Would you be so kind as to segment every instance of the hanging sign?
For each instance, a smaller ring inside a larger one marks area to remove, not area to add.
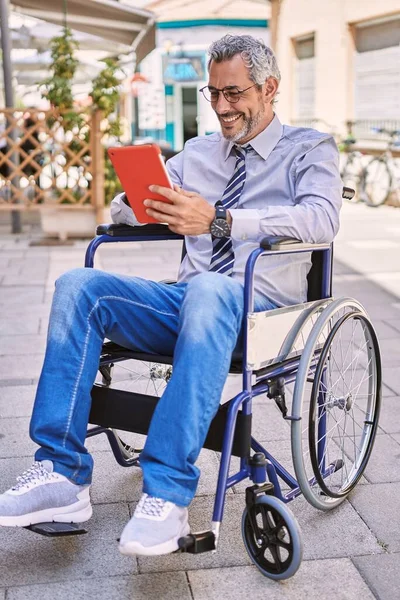
[[[206,65],[205,54],[199,55],[194,55],[185,53],[184,56],[164,55],[163,58],[163,78],[164,84],[171,84],[179,82],[187,82],[204,81],[206,78]]]

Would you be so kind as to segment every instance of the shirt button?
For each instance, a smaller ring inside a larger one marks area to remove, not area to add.
[[[247,238],[247,234],[243,234],[241,239],[244,240],[248,239]]]

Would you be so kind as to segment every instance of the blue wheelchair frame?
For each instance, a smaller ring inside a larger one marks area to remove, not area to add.
[[[266,369],[261,381],[252,386],[252,370],[247,368],[246,360],[248,343],[246,326],[244,332],[243,355],[242,363],[243,389],[240,393],[230,400],[222,446],[221,460],[212,519],[216,535],[223,517],[225,494],[229,488],[248,478],[255,484],[262,484],[269,480],[273,485],[273,494],[286,504],[302,493],[297,480],[264,447],[251,436],[251,448],[257,453],[265,455],[266,461],[253,461],[249,458],[241,457],[239,471],[229,477],[229,470],[237,416],[240,406],[244,416],[252,415],[252,397],[269,392],[270,386],[266,381],[280,377],[284,379],[284,384],[295,382],[300,356],[290,359],[283,364],[276,364]],[[304,244],[289,238],[268,237],[264,239],[261,243],[249,256],[246,266],[244,284],[244,318],[254,310],[254,273],[258,259],[262,256],[270,254],[277,255],[322,252],[321,299],[331,298],[333,248],[331,244]],[[131,227],[123,225],[99,226],[97,235],[88,246],[85,259],[85,267],[93,267],[96,249],[103,243],[166,240],[176,240],[184,238],[169,231],[165,226],[159,225],[153,226]],[[324,401],[320,393],[319,402],[321,404],[319,426],[318,454],[323,462],[326,424],[322,405]],[[115,455],[116,449],[112,439],[112,432],[103,427],[95,427],[88,431],[88,437],[104,432],[108,437]],[[283,495],[279,479],[289,486],[290,491]],[[300,414],[283,417],[289,420],[301,420]],[[326,476],[330,474],[334,468],[331,464],[327,469],[322,465]],[[119,464],[127,467],[131,464],[118,460]],[[157,362],[156,354],[153,362]]]

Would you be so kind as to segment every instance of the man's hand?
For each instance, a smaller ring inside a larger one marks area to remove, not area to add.
[[[188,192],[175,185],[173,190],[156,185],[151,185],[150,191],[161,195],[171,202],[171,203],[148,199],[144,200],[144,204],[147,208],[146,213],[161,223],[167,223],[172,232],[182,235],[199,235],[210,232],[210,227],[211,223],[215,217],[215,208],[196,192]]]

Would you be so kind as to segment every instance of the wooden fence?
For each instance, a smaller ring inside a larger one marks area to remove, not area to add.
[[[104,205],[104,149],[101,143],[101,114],[97,112],[61,113],[54,110],[42,111],[34,109],[0,109],[0,210],[36,210],[45,205],[59,206],[61,210],[80,207],[87,210],[92,207],[100,219]]]

